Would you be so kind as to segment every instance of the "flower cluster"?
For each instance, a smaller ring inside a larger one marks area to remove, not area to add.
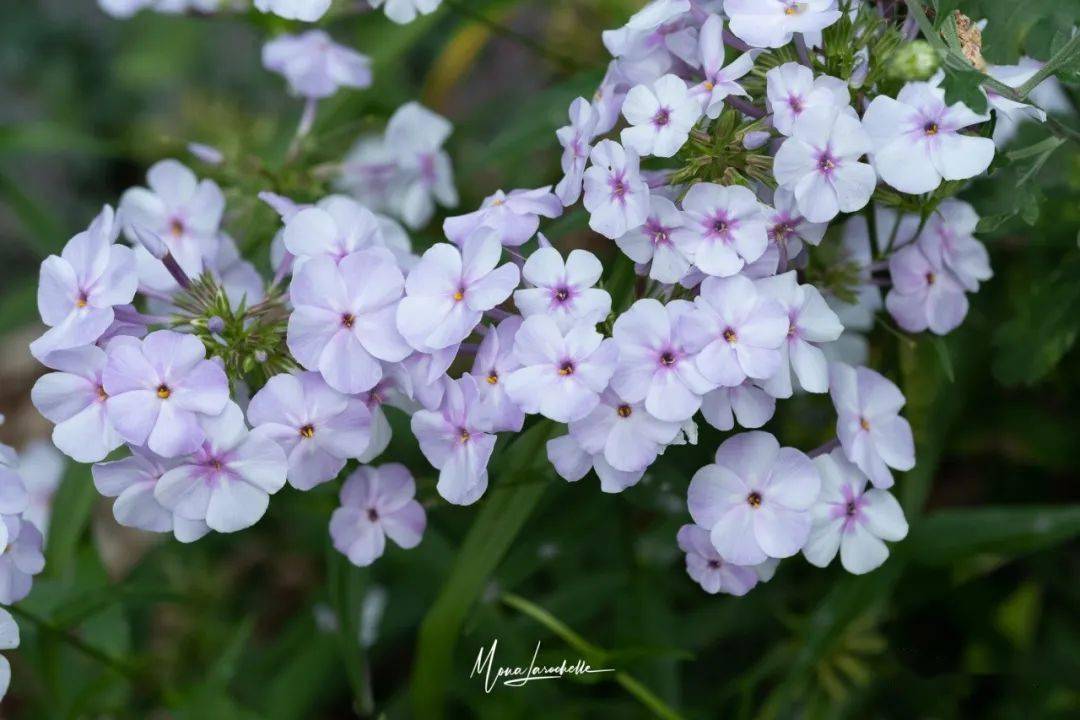
[[[654,0],[602,40],[613,58],[594,97],[573,100],[567,125],[557,130],[563,176],[550,186],[496,191],[474,211],[443,219],[444,241],[414,253],[406,228],[418,229],[458,200],[446,143],[453,125],[415,102],[397,109],[381,134],[363,136],[339,166],[338,193],[304,204],[267,192],[260,196],[281,214],[282,226],[273,242],[274,278],[263,280],[223,230],[224,195],[175,160],[151,167],[145,188],[133,188],[42,266],[38,308],[48,329],[30,348],[51,371],[34,386],[34,403],[55,426],[54,444],[78,462],[93,463],[95,485],[113,504],[118,522],[192,541],[211,531],[233,532],[255,524],[284,485],[305,492],[348,473],[328,527],[334,547],[361,566],[383,555],[387,537],[405,549],[420,543],[427,520],[412,474],[399,463],[372,464],[391,440],[386,407],[409,413],[411,433],[437,476],[433,489],[448,503],[467,506],[484,496],[499,433],[519,433],[532,415],[566,426],[545,447],[556,474],[575,482],[594,470],[603,492],[617,493],[636,485],[671,447],[697,442],[698,418],[729,435],[688,484],[689,523],[677,533],[689,574],[707,591],[741,595],[772,576],[780,560],[800,554],[821,567],[836,557],[853,574],[878,568],[908,526],[888,487],[916,461],[901,390],[856,352],[883,306],[905,332],[947,333],[964,320],[969,294],[992,275],[972,207],[953,197],[964,181],[985,172],[995,154],[985,115],[946,100],[939,77],[896,81],[892,54],[915,40],[909,23],[868,3],[821,0]],[[298,138],[310,130],[314,102],[345,86],[364,88],[371,80],[367,58],[314,30],[268,42],[263,62],[309,102]],[[795,392],[829,396],[836,414],[835,438],[813,451],[787,447],[762,428]],[[588,250],[555,247],[540,231],[541,224],[568,211],[587,215],[590,229],[611,241],[607,264]],[[322,16],[326,2],[256,0],[258,9],[305,21]],[[439,5],[435,0],[374,1],[402,23]],[[994,113],[1017,110],[991,102]]]
[[[97,0],[103,11],[116,18],[128,18],[143,10],[148,10],[169,14],[177,14],[190,12],[204,14],[220,11],[237,11],[246,9],[250,4],[245,0]],[[306,22],[316,22],[326,15],[332,4],[332,0],[253,0],[254,8],[263,13],[269,13],[285,19]],[[366,3],[373,9],[382,8],[389,19],[397,24],[408,24],[421,15],[430,14],[438,8],[442,0],[357,0]]]

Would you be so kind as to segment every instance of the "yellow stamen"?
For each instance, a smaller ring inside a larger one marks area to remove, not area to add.
[[[161,399],[168,399],[171,395],[171,390],[166,384],[162,384],[158,386],[156,392],[157,396]]]
[[[463,300],[464,294],[460,291],[458,291],[454,293],[453,298],[455,301],[459,301]]]
[[[315,433],[315,428],[309,424],[302,427],[299,432],[302,437],[309,439],[313,437]]]

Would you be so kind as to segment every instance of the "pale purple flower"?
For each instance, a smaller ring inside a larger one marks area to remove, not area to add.
[[[901,328],[909,332],[920,332],[927,329],[938,335],[947,334],[959,326],[968,312],[969,306],[963,287],[947,269],[940,264],[940,258],[930,259],[923,251],[920,245],[906,245],[889,258],[889,270],[893,286],[885,300],[886,307]]]
[[[490,424],[478,395],[475,379],[468,374],[458,380],[447,382],[442,405],[437,411],[421,410],[412,415],[411,428],[422,452],[432,466],[440,471],[437,489],[440,495],[452,504],[467,505],[476,501],[486,490],[488,483],[487,465],[495,445],[496,436],[490,432]]]
[[[613,469],[625,472],[639,472],[651,465],[666,446],[674,442],[680,430],[680,423],[660,420],[652,416],[642,403],[628,403],[612,390],[608,388],[601,396],[599,404],[585,417],[569,423],[569,433],[580,446],[591,455],[601,455]]]
[[[613,129],[620,119],[622,103],[629,89],[633,84],[627,76],[619,60],[615,59],[610,62],[603,79],[594,93],[592,101],[592,108],[597,112],[597,123],[593,131],[593,137],[604,135]],[[658,72],[654,77],[660,77]]]
[[[378,467],[362,466],[350,475],[343,484],[340,494],[340,507],[334,510],[330,522],[330,533],[335,549],[347,556],[353,564],[362,567],[368,566],[383,555],[387,536],[405,550],[416,547],[421,541],[426,525],[426,515],[422,506],[415,499],[416,487],[412,476],[404,464],[390,463]]]
[[[254,0],[255,8],[264,13],[272,13],[287,19],[308,22],[313,22],[321,18],[329,8],[332,0]]]
[[[683,226],[683,216],[672,201],[658,194],[650,196],[650,210],[644,224],[633,229],[615,240],[619,248],[636,263],[642,264],[649,263],[649,277],[664,283],[676,283],[690,271],[691,260],[674,241],[676,229]]]
[[[47,356],[48,365],[57,371],[41,376],[32,388],[31,397],[36,408],[49,420],[55,424],[52,435],[53,444],[64,453],[78,462],[85,463],[98,462],[124,442],[108,418],[106,407],[108,396],[103,387],[102,375],[106,365],[107,356],[105,351],[95,345],[56,351]]]
[[[716,463],[702,468],[693,476],[688,492],[688,506],[695,523],[709,531],[712,544],[725,561],[742,565],[755,565],[768,559],[794,556],[805,545],[811,526],[810,510],[819,493],[820,479],[812,460],[794,448],[782,448],[771,434],[758,430],[733,436],[720,445],[716,454]]]
[[[677,540],[679,547],[686,555],[686,569],[689,576],[710,594],[724,593],[742,597],[758,583],[758,576],[752,567],[725,562],[712,544],[709,531],[697,525],[687,524],[678,529]]]
[[[162,475],[154,490],[155,499],[183,519],[204,522],[216,532],[233,532],[252,526],[264,515],[269,503],[269,496],[285,486],[288,463],[283,451],[265,429],[247,430],[240,407],[230,401],[218,416],[199,418],[206,439],[197,450]]]
[[[391,253],[385,249],[376,247],[352,253],[337,263],[327,257],[309,259],[298,271],[291,284],[291,300],[295,308],[288,322],[287,344],[294,357],[306,369],[319,371],[330,386],[340,392],[352,394],[369,390],[382,378],[382,368],[378,360],[394,362],[404,359],[411,351],[396,329],[395,318],[405,282]]]
[[[143,247],[138,237],[138,231],[151,233],[161,240],[187,275],[193,279],[202,273],[205,258],[215,254],[218,238],[218,232],[225,204],[223,192],[213,180],[199,180],[191,170],[176,160],[168,159],[154,164],[147,172],[148,188],[138,187],[129,189],[122,195],[117,215],[129,240],[136,245],[135,251],[141,285],[165,292],[176,289],[176,282],[162,264]]]
[[[730,19],[730,29],[734,35],[753,47],[778,48],[791,41],[794,33],[816,33],[835,23],[842,15],[836,8],[836,0],[724,0],[724,11]]]
[[[87,229],[71,238],[59,256],[53,255],[42,262],[37,297],[38,308],[43,321],[50,329],[30,345],[30,352],[40,360],[53,351],[86,345],[97,341],[114,322],[114,306],[130,303],[134,297],[138,282],[134,257],[131,249],[113,244],[119,231],[112,208],[106,205]]]
[[[534,287],[514,291],[514,302],[525,318],[540,314],[550,316],[563,332],[578,324],[593,326],[605,319],[611,311],[611,296],[606,291],[592,287],[599,281],[604,268],[593,253],[579,249],[572,250],[564,262],[557,249],[550,247],[539,249],[530,255],[522,269],[523,279]]]
[[[856,368],[840,363],[831,363],[829,370],[830,395],[837,414],[837,435],[845,455],[865,473],[877,488],[890,488],[894,482],[889,467],[905,472],[915,466],[914,442],[910,424],[898,414],[906,399],[897,386],[877,372],[865,367]]]
[[[223,163],[225,159],[224,153],[216,147],[204,143],[194,142],[190,142],[185,146],[189,153],[197,159],[209,165],[219,165]]]
[[[980,283],[992,277],[988,253],[984,245],[973,237],[979,219],[972,206],[965,202],[951,198],[941,202],[928,219],[925,227],[918,237],[918,244],[926,258],[932,258],[935,266],[944,266],[967,292],[977,292]]]
[[[614,322],[613,337],[619,349],[618,366],[611,380],[611,386],[622,398],[632,403],[644,402],[649,413],[661,420],[679,422],[689,419],[700,408],[701,396],[714,387],[700,372],[695,363],[696,354],[707,341],[689,316],[695,311],[692,303],[679,300],[669,302],[666,306],[653,299],[642,299],[637,301]]]
[[[154,495],[159,480],[168,471],[180,465],[180,459],[169,460],[159,457],[148,451],[135,449],[132,455],[119,460],[95,464],[91,469],[95,487],[103,496],[116,498],[113,508],[114,519],[121,525],[151,532],[172,532],[178,541],[187,543],[194,542],[209,532],[209,528],[202,519],[187,519],[164,507]]]
[[[164,457],[174,457],[192,452],[204,442],[205,435],[199,419],[219,415],[228,403],[229,389],[225,373],[217,362],[206,360],[204,345],[196,337],[161,329],[140,340],[125,336],[114,338],[107,348],[107,360],[100,379],[106,395],[106,410],[108,418],[119,435],[127,442],[135,446],[145,445],[152,451]]]
[[[692,65],[696,62],[695,53],[696,47],[694,31],[687,22],[692,4],[689,0],[653,0],[632,16],[622,28],[602,32],[602,38],[605,46],[613,56],[619,59],[625,73],[636,76],[635,83],[645,81],[644,76],[651,75],[649,81],[664,74],[673,64],[673,55]]]
[[[690,94],[685,82],[676,75],[668,74],[656,80],[651,86],[640,84],[631,88],[623,102],[622,111],[630,126],[623,129],[620,137],[625,148],[632,149],[639,155],[654,155],[658,157],[672,157],[689,140],[689,133],[701,116],[702,110],[700,103]]]
[[[762,427],[775,414],[776,398],[771,395],[751,380],[747,380],[740,384],[730,387],[719,387],[707,393],[703,398],[701,408],[702,415],[711,426],[723,431],[733,430],[737,421],[740,426],[750,429]]]
[[[822,393],[828,391],[828,373],[827,360],[819,345],[833,341],[840,337],[843,327],[835,312],[829,308],[820,292],[812,284],[798,284],[795,271],[790,271],[779,276],[757,280],[756,285],[760,292],[776,301],[784,311],[787,321],[786,338],[781,347],[781,362],[778,370],[762,384],[773,397],[786,398],[793,394],[792,373],[796,376],[801,387],[807,392]]]
[[[31,523],[23,520],[17,515],[2,515],[0,521],[5,527],[7,541],[5,549],[0,554],[0,605],[11,605],[23,599],[29,594],[34,576],[42,571],[45,563],[42,533]]]
[[[946,106],[944,90],[925,82],[913,82],[906,84],[895,100],[884,95],[875,97],[864,114],[863,125],[873,144],[872,161],[881,179],[901,192],[916,194],[934,190],[944,180],[960,180],[973,177],[985,171],[994,157],[994,140],[960,133],[963,128],[986,121],[987,116],[976,114],[961,102]]]
[[[620,471],[610,465],[602,452],[588,453],[572,435],[568,434],[549,440],[545,447],[548,459],[559,475],[569,482],[575,482],[583,478],[590,469],[594,469],[600,481],[602,493],[618,493],[636,484],[643,476],[645,468],[634,471]]]
[[[554,218],[562,214],[563,206],[558,197],[551,192],[551,185],[531,190],[513,190],[508,194],[500,190],[485,199],[480,209],[464,215],[449,217],[444,220],[443,229],[448,239],[460,245],[479,228],[491,228],[501,243],[509,247],[521,246],[535,235],[539,227],[539,217]]]
[[[247,411],[248,421],[277,442],[288,458],[288,482],[297,489],[307,490],[336,477],[345,465],[347,459],[362,457],[371,440],[372,414],[362,399],[345,395],[328,386],[318,372],[305,372],[294,374],[277,374],[252,398]]]
[[[613,341],[605,338],[590,325],[576,325],[564,333],[552,318],[546,315],[534,315],[525,319],[515,336],[514,353],[521,367],[510,374],[505,381],[507,395],[527,413],[538,413],[558,422],[569,422],[581,419],[596,407],[601,392],[607,387],[615,368],[618,352]]]
[[[68,464],[64,456],[52,443],[42,440],[35,440],[28,444],[22,451],[19,465],[22,478],[29,500],[28,506],[21,514],[21,518],[34,524],[44,536],[47,536],[52,510],[54,497],[67,470]],[[6,512],[2,507],[0,513]]]
[[[612,140],[602,140],[590,152],[592,164],[584,173],[584,205],[590,213],[590,228],[610,239],[615,239],[645,222],[649,208],[649,188],[639,172],[639,157],[633,150],[624,148]]]
[[[561,160],[561,167],[564,175],[555,188],[555,193],[565,207],[575,204],[581,196],[584,172],[591,149],[591,143],[595,136],[599,118],[597,111],[585,98],[579,97],[572,102],[569,108],[570,124],[559,128],[556,132],[556,136],[563,149]]]
[[[673,240],[684,254],[693,257],[694,263],[705,274],[726,277],[738,273],[745,264],[754,262],[765,252],[768,242],[766,220],[761,206],[751,190],[741,186],[726,187],[711,183],[699,183],[692,186],[683,199],[684,225],[672,233]]]
[[[282,74],[288,82],[291,92],[302,97],[318,99],[332,96],[340,87],[365,88],[372,84],[372,75],[370,58],[348,47],[335,43],[327,33],[321,30],[310,30],[297,35],[284,34],[271,39],[263,46],[262,61],[265,69]]]
[[[877,178],[874,168],[858,159],[871,150],[871,141],[858,119],[835,107],[823,107],[805,111],[794,124],[792,135],[784,141],[774,160],[773,173],[780,187],[793,190],[800,213],[811,222],[828,222],[840,212],[856,212],[867,204],[876,186]]]
[[[484,312],[505,301],[518,284],[520,277],[519,269],[510,262],[496,268],[502,253],[502,245],[490,229],[481,229],[464,241],[462,249],[447,243],[439,243],[429,248],[409,274],[405,284],[405,297],[398,308],[396,322],[399,331],[413,348],[422,352],[443,349],[461,342],[472,332]]]
[[[30,506],[30,497],[24,482],[20,474],[9,468],[0,466],[0,519],[9,516],[19,520]],[[0,555],[6,549],[11,538],[8,533],[9,526],[0,521]]]
[[[795,122],[807,111],[824,107],[846,108],[849,113],[850,93],[845,82],[829,75],[821,75],[815,78],[812,69],[795,62],[787,62],[766,72],[766,84],[767,102],[773,115],[772,122],[777,131],[789,137],[793,132]]]
[[[411,22],[421,15],[426,15],[435,11],[443,0],[369,0],[372,7],[376,9],[383,6],[387,18],[398,24],[406,24]]]
[[[725,52],[723,37],[723,21],[719,15],[710,14],[700,29],[698,39],[698,49],[705,80],[690,91],[696,97],[704,114],[713,120],[719,116],[724,106],[723,100],[730,95],[748,95],[744,88],[736,81],[749,73],[753,66],[755,52],[747,52],[740,55],[729,65],[724,66]]]
[[[988,87],[984,87],[990,107],[996,111],[996,120],[993,133],[993,138],[997,147],[1003,147],[1016,136],[1020,123],[1026,120],[1044,122],[1047,112],[1069,114],[1074,112],[1073,106],[1055,75],[1050,75],[1034,88],[1028,97],[1032,104],[1020,103],[1003,97]],[[1030,79],[1045,63],[1030,57],[1021,57],[1016,65],[1005,66],[991,65],[984,70],[987,74],[1011,87],[1018,87]]]
[[[703,376],[714,385],[729,387],[740,385],[747,379],[765,380],[776,373],[781,363],[781,348],[788,329],[788,319],[782,306],[766,293],[759,292],[753,281],[741,275],[725,278],[708,277],[702,282],[700,295],[695,299],[697,331],[703,336],[705,344],[697,355],[696,366]]]
[[[821,492],[812,510],[813,525],[803,553],[810,563],[819,567],[827,567],[839,551],[843,568],[854,574],[864,574],[877,568],[887,559],[889,552],[883,540],[894,542],[904,539],[908,532],[908,525],[900,505],[888,491],[874,488],[866,490],[867,478],[857,467],[849,462],[839,448],[831,453],[814,458],[814,462],[821,477]]]
[[[283,234],[284,244],[288,251],[298,259],[294,272],[298,270],[304,260],[317,257],[328,257],[337,262],[352,253],[366,248],[384,246],[380,223],[375,214],[354,200],[340,195],[332,195],[319,201],[316,206],[299,209],[286,219]]]
[[[410,102],[398,108],[388,121],[385,133],[385,152],[395,160],[396,170],[391,186],[391,205],[407,226],[414,229],[425,225],[434,213],[436,200],[443,207],[455,207],[458,201],[450,158],[442,148],[453,129],[449,121],[415,102]]]
[[[475,378],[481,404],[490,421],[492,431],[521,431],[525,414],[518,405],[511,400],[506,391],[506,378],[521,365],[514,351],[514,338],[523,320],[513,315],[501,321],[496,327],[489,327],[477,351],[471,373]]]
[[[828,223],[812,223],[803,216],[798,209],[794,192],[787,188],[777,188],[774,194],[772,208],[766,208],[769,240],[780,249],[788,259],[793,259],[801,252],[804,242],[816,246],[820,243],[828,227]]]
[[[9,650],[18,647],[20,642],[19,629],[13,617],[7,610],[0,608],[0,650]],[[10,663],[6,657],[0,655],[0,701],[5,697],[10,684],[11,674]]]

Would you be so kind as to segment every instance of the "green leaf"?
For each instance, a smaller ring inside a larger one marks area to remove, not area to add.
[[[94,502],[98,496],[90,476],[87,466],[72,463],[69,467],[55,497],[46,550],[46,573],[55,577],[62,576],[68,572],[74,562],[79,542],[88,525]]]
[[[931,566],[947,565],[983,554],[1019,555],[1055,546],[1080,535],[1080,505],[1074,506],[989,507],[940,511],[928,516],[913,527],[910,535],[903,545],[905,555],[914,563]]]
[[[982,85],[985,75],[972,68],[959,68],[948,65],[945,70],[945,76],[942,86],[945,91],[945,102],[951,105],[957,102],[962,102],[973,111],[977,113],[985,113],[987,106],[987,98],[982,89]]]
[[[488,492],[481,509],[457,553],[456,559],[438,597],[421,624],[412,683],[412,698],[415,717],[436,720],[444,716],[444,701],[451,676],[454,672],[454,648],[467,615],[487,584],[488,579],[539,502],[546,488],[545,482],[535,482],[550,471],[538,469],[546,460],[543,449],[553,427],[550,422],[544,421],[534,425],[521,435],[504,456],[504,461],[494,474],[502,481],[511,481],[504,486],[498,484]]]

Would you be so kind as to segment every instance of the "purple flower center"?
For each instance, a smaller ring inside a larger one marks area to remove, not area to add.
[[[668,367],[673,366],[676,362],[677,359],[674,353],[669,350],[662,353],[660,357],[660,361],[661,365]]]
[[[934,136],[938,134],[939,130],[939,125],[933,121],[929,121],[923,126],[923,131],[926,136]]]
[[[790,95],[788,99],[789,106],[793,113],[798,114],[803,110],[802,98],[794,95]]]
[[[379,519],[379,513],[373,506],[372,508],[368,508],[367,513],[368,520],[372,522],[377,522]]]
[[[570,288],[565,286],[561,286],[554,289],[553,293],[553,298],[556,303],[565,303],[570,299],[572,294]]]
[[[464,444],[470,440],[471,436],[469,432],[466,428],[462,427],[463,428],[459,428],[459,438],[461,443]]]
[[[611,177],[610,182],[612,198],[621,201],[624,197],[627,191],[623,176],[619,174]]]
[[[789,220],[778,222],[778,223],[770,229],[770,237],[777,242],[782,242],[786,240],[789,235],[793,233],[794,229],[794,224]]]
[[[655,246],[670,244],[670,236],[669,229],[661,225],[658,219],[654,218],[649,218],[646,223],[645,228],[645,233],[649,236],[651,243]]]
[[[77,308],[83,308],[87,306],[88,302],[88,295],[85,291],[81,291],[76,300],[75,304]]]
[[[575,364],[570,360],[564,360],[560,365],[558,370],[558,374],[562,376],[568,376],[573,374],[575,370]]]
[[[718,570],[721,566],[721,561],[714,559],[712,559],[707,562],[708,567],[713,570]]]
[[[670,110],[667,108],[660,108],[652,120],[653,124],[658,127],[663,127],[669,124],[670,120]]]
[[[925,277],[927,284],[932,286],[936,281],[936,275],[932,271],[926,273]]]
[[[738,337],[736,332],[733,328],[729,327],[724,330],[722,335],[724,340],[729,344],[732,345],[736,344]]]
[[[758,492],[754,491],[749,494],[746,499],[748,505],[755,509],[760,508],[762,501],[762,496]]]
[[[355,317],[350,313],[346,313],[342,315],[341,322],[342,326],[350,330],[353,326],[355,321]]]
[[[99,401],[103,402],[107,400],[109,396],[108,395],[103,386],[99,384],[97,387],[97,394]]]
[[[429,185],[434,185],[437,178],[437,173],[435,165],[435,156],[431,153],[425,153],[419,156],[419,167],[422,180]]]
[[[818,157],[818,167],[821,172],[827,176],[831,174],[837,165],[837,159],[827,150]]]

